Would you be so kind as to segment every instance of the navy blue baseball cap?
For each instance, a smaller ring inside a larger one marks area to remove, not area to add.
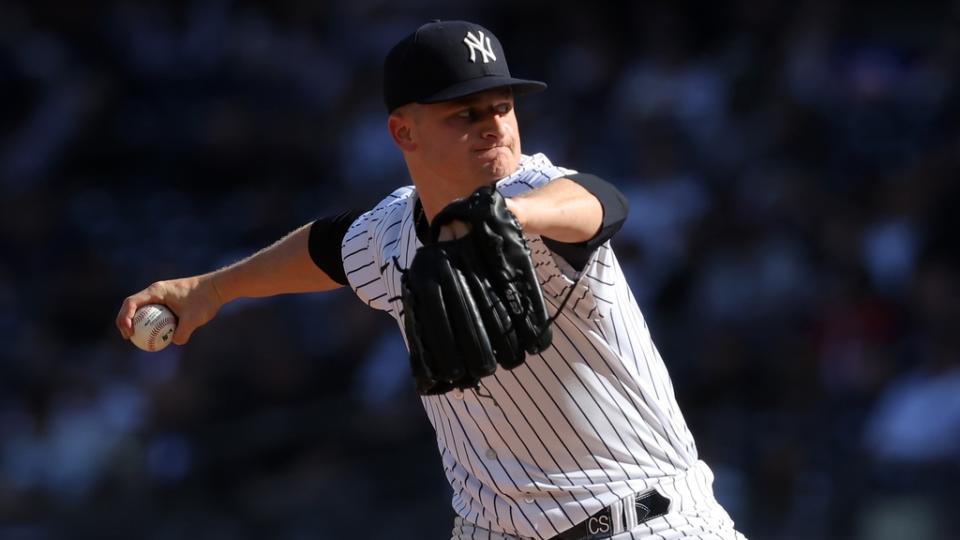
[[[498,87],[511,87],[516,95],[540,91],[546,88],[546,84],[539,81],[520,79],[511,76],[501,44],[492,32],[477,24],[464,21],[434,21],[424,25],[395,45],[387,55],[384,65],[384,101],[389,112],[409,103],[434,103],[451,100]]]

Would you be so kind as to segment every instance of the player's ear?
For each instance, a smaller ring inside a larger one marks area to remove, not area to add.
[[[414,137],[412,116],[409,111],[402,107],[391,113],[388,119],[388,129],[395,144],[402,150],[406,152],[411,152],[416,149],[416,145]]]

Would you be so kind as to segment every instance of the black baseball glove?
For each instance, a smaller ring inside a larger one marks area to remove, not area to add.
[[[507,209],[502,195],[492,186],[486,186],[448,205],[435,218],[431,227],[433,242],[420,249],[402,279],[405,332],[410,350],[411,365],[418,393],[424,395],[445,393],[455,388],[465,389],[477,386],[481,378],[494,373],[498,364],[509,370],[523,363],[527,353],[539,353],[550,345],[552,335],[549,327],[547,311],[526,243],[518,221]],[[469,233],[457,239],[437,242],[441,226],[456,220],[469,224]]]

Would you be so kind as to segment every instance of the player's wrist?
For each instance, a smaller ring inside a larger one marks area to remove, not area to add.
[[[229,302],[232,298],[228,296],[229,290],[223,282],[223,271],[217,271],[198,277],[198,283],[204,283],[208,286],[210,294],[208,296],[214,305],[214,311],[216,311],[225,304]]]
[[[516,197],[514,198],[504,198],[504,202],[507,209],[517,220],[520,225],[521,229],[528,230],[528,224],[527,220],[528,214],[526,210],[526,201],[521,197]]]

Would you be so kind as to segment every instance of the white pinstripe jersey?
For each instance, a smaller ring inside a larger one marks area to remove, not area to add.
[[[453,507],[461,517],[484,528],[524,537],[550,538],[627,495],[677,480],[690,467],[707,467],[698,460],[694,441],[679,410],[668,373],[608,241],[596,250],[581,274],[549,250],[538,235],[526,236],[551,316],[573,286],[572,296],[554,324],[552,346],[540,355],[529,355],[525,363],[514,370],[500,370],[481,381],[480,389],[421,398],[436,435],[442,462],[453,491]],[[416,190],[409,186],[398,189],[352,224],[342,242],[343,267],[354,292],[371,307],[388,312],[403,329],[400,295],[401,272],[395,264],[408,268],[420,244],[412,221]],[[522,157],[518,171],[497,183],[503,196],[514,196],[576,171],[554,166],[543,154]]]

